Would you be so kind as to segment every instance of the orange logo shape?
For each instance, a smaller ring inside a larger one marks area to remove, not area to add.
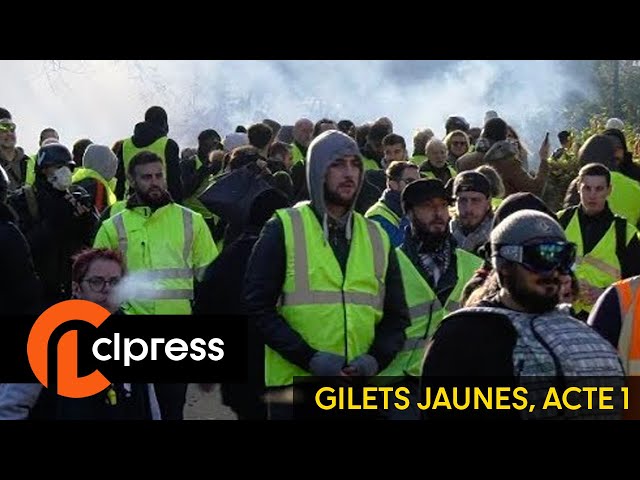
[[[31,368],[37,378],[43,386],[48,387],[48,365],[47,354],[50,337],[58,327],[69,321],[78,320],[88,322],[97,328],[110,316],[110,312],[104,308],[92,302],[75,299],[61,302],[49,308],[38,317],[32,328],[28,339],[27,350],[28,357]],[[112,383],[97,370],[86,376],[78,377],[78,351],[77,330],[70,330],[62,335],[57,346],[57,359],[58,395],[73,398],[83,398],[99,393]]]

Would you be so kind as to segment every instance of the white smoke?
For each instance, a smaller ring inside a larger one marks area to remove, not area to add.
[[[568,75],[558,61],[181,61],[24,61],[2,61],[4,107],[11,111],[18,126],[18,142],[29,154],[36,151],[39,132],[49,126],[58,129],[63,143],[69,146],[82,137],[108,145],[131,134],[135,123],[142,121],[145,109],[154,104],[163,105],[169,114],[170,134],[183,147],[196,145],[197,133],[206,128],[215,128],[223,137],[239,124],[248,125],[269,116],[282,124],[291,124],[304,115],[316,121],[324,116],[338,120],[345,118],[360,123],[388,115],[394,122],[394,130],[405,137],[409,146],[415,130],[429,127],[442,138],[446,118],[454,114],[463,116],[474,126],[481,127],[486,110],[495,110],[516,129],[533,154],[529,157],[536,163],[536,153],[545,131],[549,130],[553,141],[558,131],[566,128],[560,116],[567,93],[576,91],[585,95],[591,90],[587,80]]]
[[[163,290],[157,290],[151,289],[155,279],[149,271],[135,271],[126,274],[111,291],[111,295],[110,302],[114,305],[120,306],[130,301],[140,300],[142,296],[145,301],[150,300],[154,300],[153,292],[158,292],[158,299]]]

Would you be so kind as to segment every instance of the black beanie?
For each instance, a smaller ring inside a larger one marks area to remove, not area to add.
[[[557,217],[553,211],[537,196],[529,192],[518,192],[508,196],[503,200],[495,211],[492,223],[492,230],[496,228],[503,220],[513,213],[524,209],[540,211],[552,217],[553,219],[557,220]]]
[[[500,118],[490,118],[485,124],[481,136],[488,139],[492,142],[502,141],[506,140],[507,134],[507,125],[505,121]]]

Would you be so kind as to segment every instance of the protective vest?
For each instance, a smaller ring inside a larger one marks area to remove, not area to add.
[[[631,399],[633,399],[637,393],[640,381],[640,276],[630,278],[617,282],[612,286],[617,290],[621,319],[621,330],[617,345],[619,354],[628,379],[629,390]],[[640,420],[640,405],[632,400],[630,400],[629,410],[625,411],[624,419]]]
[[[390,245],[388,237],[377,223],[368,220],[356,212],[352,215],[352,235],[349,254],[344,275],[329,243],[325,241],[323,229],[308,202],[301,202],[299,206],[275,211],[283,225],[286,256],[286,272],[278,311],[290,327],[294,330],[314,349],[343,355],[348,362],[367,352],[373,343],[376,325],[382,320],[386,275]],[[273,349],[265,347],[265,379],[267,387],[291,385],[295,376],[310,376],[309,372],[289,362]]]
[[[156,141],[149,145],[141,148],[135,146],[131,138],[128,138],[123,141],[122,148],[122,153],[125,176],[125,192],[129,190],[129,185],[127,176],[129,164],[132,158],[138,153],[142,151],[148,151],[156,154],[162,159],[163,171],[166,179],[166,162],[165,153],[166,145],[168,141],[168,137],[164,136],[157,139]]]
[[[94,170],[86,167],[82,167],[75,170],[72,176],[72,182],[77,183],[87,178],[90,178],[94,179],[104,187],[104,191],[103,195],[106,195],[106,199],[99,201],[100,190],[98,188],[96,195],[96,205],[102,205],[111,206],[118,201],[110,186],[109,182],[107,182],[101,174]]]
[[[424,171],[420,172],[422,177],[424,178],[431,179],[437,179],[436,175],[431,171]],[[447,165],[447,168],[450,174],[451,178],[455,178],[457,174],[456,170],[452,167]]]
[[[617,291],[618,296],[622,322],[620,335],[618,343],[618,351],[627,375],[632,376],[640,376],[640,275],[632,278],[616,282],[613,286]]]
[[[364,171],[371,170],[380,170],[381,168],[379,164],[374,160],[363,156],[362,158],[364,169]]]
[[[492,197],[491,202],[492,208],[494,212],[499,207],[503,200],[502,198]]]
[[[445,316],[461,308],[460,302],[465,285],[472,277],[478,268],[482,267],[483,259],[461,249],[454,250],[457,260],[457,283],[444,305],[441,304],[436,294],[408,257],[401,249],[396,249],[404,287],[406,303],[409,309],[410,324],[405,331],[406,339],[402,349],[386,369],[379,373],[378,377],[395,377],[388,380],[393,381],[400,377],[409,376],[420,376],[422,372],[422,365],[427,343]],[[378,383],[384,383],[383,379],[374,381]]]
[[[577,245],[575,274],[580,282],[599,289],[601,293],[612,284],[621,279],[621,268],[617,252],[621,243],[624,248],[637,233],[636,229],[625,220],[618,217],[611,224],[605,235],[601,238],[592,251],[585,255],[577,209],[576,208],[565,230],[567,239]],[[583,311],[590,312],[594,306],[579,298],[574,304],[574,308],[577,314]],[[618,240],[616,222],[623,222],[625,225],[622,231],[626,237]],[[565,211],[561,211],[558,216],[561,217]]]
[[[426,155],[414,155],[409,161],[418,166],[419,166],[427,159]]]
[[[116,202],[110,207],[109,216],[113,217],[117,214],[125,210],[128,199],[124,199]]]
[[[615,349],[592,328],[558,308],[544,314],[520,312],[507,309],[491,307],[473,307],[459,310],[453,315],[480,313],[501,314],[507,318],[517,333],[517,338],[512,355],[513,373],[520,386],[527,388],[527,403],[536,407],[532,412],[528,408],[520,412],[523,417],[529,419],[556,418],[577,418],[586,417],[598,419],[620,418],[622,414],[622,402],[613,410],[605,410],[582,408],[577,410],[549,408],[542,409],[550,386],[555,386],[561,398],[563,385],[569,386],[602,386],[613,387],[618,393],[625,380],[622,365]],[[616,398],[622,400],[620,394]]]
[[[292,152],[292,165],[297,164],[295,163],[301,162],[304,164],[305,160],[305,157],[299,148],[295,143],[292,143],[291,154]]]
[[[105,221],[98,231],[94,244],[96,248],[104,247],[119,250],[124,257],[127,269],[131,273],[140,272],[143,278],[137,279],[126,292],[132,296],[122,307],[126,314],[192,314],[191,302],[193,298],[194,278],[201,279],[205,268],[215,259],[218,253],[208,228],[201,215],[177,204],[171,203],[158,209],[154,212],[147,206],[128,208]]]
[[[25,179],[25,184],[33,185],[35,181],[35,169],[37,158],[37,153],[27,158],[26,166]]]
[[[640,185],[639,183],[616,171],[611,171],[611,177],[612,191],[608,199],[608,203],[612,212],[627,219],[633,226],[638,226],[640,221]]]
[[[396,213],[383,202],[384,201],[379,200],[366,211],[365,216],[366,218],[370,218],[374,216],[380,216],[384,218],[394,225],[395,227],[399,226],[401,220]]]

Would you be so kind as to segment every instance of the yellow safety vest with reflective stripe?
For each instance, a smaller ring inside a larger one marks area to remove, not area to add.
[[[105,189],[107,204],[107,206],[111,206],[117,202],[117,199],[110,186],[110,183],[106,181],[102,175],[96,171],[92,169],[84,167],[81,167],[73,171],[72,180],[74,184],[79,182],[87,178],[91,178],[94,179],[103,185]]]
[[[99,248],[104,247],[119,250],[123,256],[129,273],[143,272],[143,280],[131,286],[131,297],[122,307],[126,314],[191,314],[192,310],[191,301],[193,297],[194,278],[201,279],[205,269],[216,257],[218,252],[205,221],[198,213],[174,203],[170,203],[153,212],[149,207],[143,206],[128,208],[105,221],[100,228],[95,238],[94,247]]]
[[[409,161],[418,166],[419,166],[427,159],[426,155],[414,155]]]
[[[379,164],[374,160],[363,156],[362,158],[364,169],[364,171],[371,170],[381,170],[381,168]]]
[[[621,330],[618,342],[618,351],[626,374],[630,376],[640,376],[640,276],[637,276],[614,283],[614,287],[617,291],[621,315]]]
[[[476,271],[483,263],[482,259],[470,253],[460,249],[456,249],[457,267],[457,283],[443,307],[436,294],[408,257],[400,248],[396,248],[411,323],[405,331],[406,338],[404,346],[387,368],[378,374],[378,377],[389,377],[420,376],[427,343],[445,316],[461,308],[460,302],[464,288]],[[379,378],[374,381],[380,384],[385,383],[385,378]],[[390,377],[389,381],[395,380]]]
[[[33,185],[35,181],[35,168],[37,160],[37,153],[27,158],[26,167],[25,180],[25,184],[29,185]]]
[[[491,202],[492,208],[494,212],[499,207],[503,200],[502,198],[492,197]]]
[[[166,162],[165,153],[166,145],[168,141],[168,137],[164,136],[157,139],[156,141],[149,145],[141,148],[135,146],[131,138],[128,138],[123,141],[122,148],[122,154],[125,177],[125,192],[129,190],[128,175],[128,168],[131,160],[138,152],[145,151],[153,152],[161,158],[163,167],[163,172],[166,179]]]
[[[376,216],[380,216],[384,218],[394,225],[395,227],[399,226],[401,220],[395,212],[386,205],[383,201],[379,200],[367,210],[365,214],[365,218],[370,218]]]
[[[437,179],[436,175],[431,171],[422,171],[424,172],[420,172],[422,177],[424,178],[431,179]],[[452,167],[451,166],[447,166],[447,168],[450,174],[451,178],[455,178],[457,174],[456,170]]]
[[[612,191],[608,199],[608,203],[612,212],[627,219],[632,225],[637,226],[640,220],[640,183],[616,171],[611,171],[611,179]]]
[[[585,255],[578,215],[576,209],[565,230],[568,241],[573,242],[577,245],[575,274],[580,282],[599,289],[601,293],[613,283],[621,279],[621,267],[616,252],[616,234],[615,221],[612,221],[610,227],[591,252]],[[581,299],[574,301],[574,308],[577,314],[583,311],[590,312],[594,306]],[[625,245],[629,243],[635,234],[637,236],[637,230],[627,221]],[[557,216],[562,215],[562,210]]]
[[[117,214],[125,210],[128,199],[124,199],[116,202],[112,205],[111,206],[109,212],[109,218],[113,217]]]
[[[300,162],[304,163],[305,161],[305,156],[301,151],[299,147],[294,143],[291,144],[292,147],[291,149],[292,157],[292,165],[296,164],[296,163]]]
[[[286,273],[278,311],[290,327],[294,330],[314,349],[345,356],[348,362],[368,351],[374,339],[375,328],[382,318],[388,257],[391,247],[387,236],[379,225],[354,212],[351,245],[344,275],[329,243],[325,241],[323,228],[307,201],[299,206],[276,211],[283,225],[286,254]],[[265,379],[267,387],[291,385],[295,376],[310,376],[309,372],[289,362],[273,349],[265,347]]]

